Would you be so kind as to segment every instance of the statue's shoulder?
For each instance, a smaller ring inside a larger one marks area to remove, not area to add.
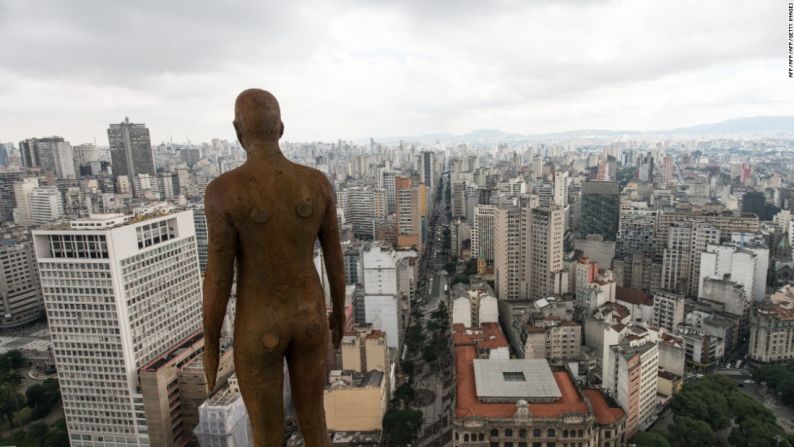
[[[325,193],[332,193],[330,182],[327,177],[323,172],[308,166],[295,163],[296,168],[301,175],[301,177],[309,181],[314,186]]]
[[[222,174],[211,181],[207,186],[205,193],[205,200],[207,199],[218,200],[224,203],[225,199],[234,195],[241,181],[242,175],[239,167]]]

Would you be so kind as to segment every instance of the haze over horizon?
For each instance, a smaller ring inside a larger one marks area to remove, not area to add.
[[[141,1],[134,4],[90,1],[58,2],[1,0],[0,5],[0,39],[14,44],[0,47],[0,142],[57,134],[76,144],[92,141],[105,145],[107,125],[125,119],[148,124],[153,143],[169,139],[201,141],[217,138],[235,139],[231,124],[234,99],[241,90],[251,87],[267,88],[279,98],[286,127],[285,140],[298,141],[399,137],[447,132],[461,135],[477,129],[498,129],[527,135],[589,129],[650,131],[700,125],[742,117],[787,115],[794,109],[794,88],[786,70],[786,4],[769,0],[754,3],[705,1],[684,3],[573,0],[532,2],[501,0],[484,7],[480,2],[368,2],[357,0],[342,5],[313,1],[267,4]]]

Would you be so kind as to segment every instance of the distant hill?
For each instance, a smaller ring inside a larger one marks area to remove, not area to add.
[[[665,132],[671,134],[794,134],[794,116],[764,116],[762,117],[752,117],[732,119],[710,124],[705,124],[696,126],[673,129]]]
[[[522,134],[507,132],[497,129],[478,129],[465,134],[437,133],[410,137],[384,138],[376,139],[383,142],[390,143],[399,141],[412,142],[433,142],[440,141],[473,142],[516,141],[536,139],[593,138],[611,138],[623,136],[660,135],[680,136],[693,135],[711,135],[715,136],[724,135],[794,135],[794,116],[761,116],[730,119],[714,123],[670,129],[663,129],[651,131],[621,130],[592,129],[576,130],[543,134]]]

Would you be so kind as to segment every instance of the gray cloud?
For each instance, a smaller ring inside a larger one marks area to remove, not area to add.
[[[159,2],[0,0],[0,142],[56,132],[79,142],[103,134],[106,123],[120,120],[124,115],[149,124],[156,139],[231,137],[230,116],[232,99],[243,87],[262,86],[278,94],[288,121],[287,138],[298,139],[401,135],[442,131],[467,131],[477,127],[498,127],[516,131],[562,130],[574,127],[670,127],[731,117],[732,113],[780,114],[794,99],[790,82],[785,77],[785,12],[779,2],[705,1],[497,1],[455,0],[249,2],[177,1]]]

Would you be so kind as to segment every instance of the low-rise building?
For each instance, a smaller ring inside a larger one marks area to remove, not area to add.
[[[790,285],[771,295],[768,299],[756,304],[752,311],[750,322],[749,356],[754,362],[766,363],[788,361],[794,358],[794,287]]]
[[[456,345],[456,405],[453,423],[452,446],[546,446],[579,445],[610,447],[625,446],[627,438],[624,433],[625,411],[613,404],[598,390],[579,390],[567,371],[552,371],[546,360],[538,359],[485,360],[477,358],[475,346]]]

